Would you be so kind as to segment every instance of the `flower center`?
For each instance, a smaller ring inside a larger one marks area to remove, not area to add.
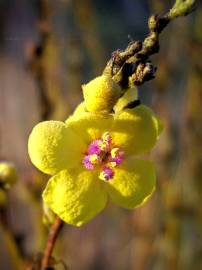
[[[112,138],[109,132],[106,132],[101,136],[102,137],[91,142],[89,146],[86,154],[83,159],[83,164],[86,169],[91,170],[99,168],[101,169],[101,171],[98,177],[102,180],[107,181],[113,178],[114,174],[114,172],[113,168],[121,164],[124,158],[124,152],[118,147],[114,145]]]

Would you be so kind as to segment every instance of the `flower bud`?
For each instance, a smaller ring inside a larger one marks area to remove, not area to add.
[[[17,172],[15,167],[12,163],[8,162],[0,162],[0,186],[4,188],[4,189],[8,189],[16,182],[17,178]]]
[[[86,108],[89,112],[96,112],[107,113],[112,111],[113,107],[117,101],[121,94],[121,89],[120,87],[110,76],[102,75],[89,82],[88,84],[82,86],[83,90],[83,92]]]

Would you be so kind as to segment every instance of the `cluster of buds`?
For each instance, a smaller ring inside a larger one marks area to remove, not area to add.
[[[131,41],[128,45],[125,50],[117,50],[113,52],[111,58],[108,62],[103,72],[104,76],[99,77],[87,84],[83,86],[83,92],[87,110],[94,112],[110,112],[120,96],[124,94],[129,88],[141,85],[146,82],[155,78],[155,75],[157,68],[151,63],[150,56],[159,52],[159,35],[168,24],[176,17],[188,15],[194,8],[195,0],[177,0],[169,12],[162,16],[156,15],[151,16],[148,21],[149,35],[142,41]]]

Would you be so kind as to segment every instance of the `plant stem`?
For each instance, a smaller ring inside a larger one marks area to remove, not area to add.
[[[57,216],[53,225],[51,226],[47,242],[44,254],[42,259],[41,270],[45,270],[48,269],[50,261],[52,254],[56,241],[57,238],[59,233],[63,226],[63,221]]]
[[[176,2],[172,8],[169,12],[162,16],[157,15],[153,15],[149,18],[148,22],[149,34],[143,41],[133,41],[129,43],[125,50],[118,50],[112,53],[112,57],[108,62],[103,72],[103,74],[107,75],[112,77],[114,81],[118,83],[122,89],[124,94],[126,89],[134,85],[139,86],[150,80],[154,79],[157,68],[151,63],[150,57],[154,54],[158,53],[160,48],[159,41],[159,37],[161,33],[172,20],[178,17],[187,15],[192,12],[194,5],[195,0],[176,0]]]

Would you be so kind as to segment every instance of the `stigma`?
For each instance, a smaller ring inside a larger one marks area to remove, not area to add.
[[[99,175],[99,179],[106,181],[113,179],[114,175],[114,171],[113,169],[121,164],[124,158],[124,151],[120,148],[114,145],[113,140],[109,132],[104,132],[101,137],[91,142],[88,147],[86,154],[83,159],[83,164],[85,168],[89,170],[93,170],[96,169],[100,171]]]

